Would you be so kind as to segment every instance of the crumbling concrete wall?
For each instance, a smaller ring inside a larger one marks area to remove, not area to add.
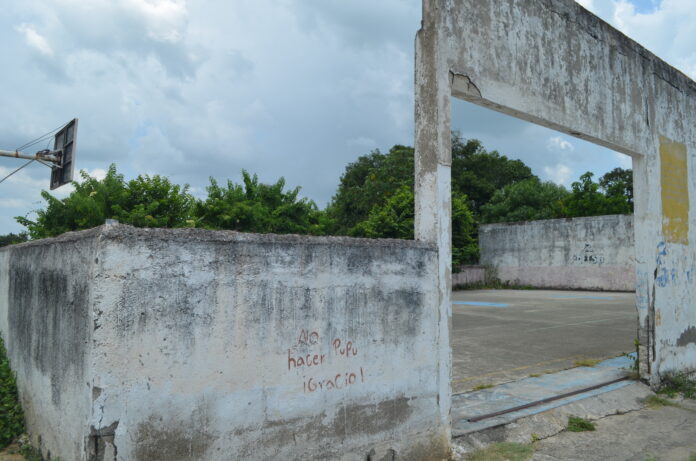
[[[451,160],[449,156],[450,100],[453,96],[599,144],[632,156],[635,194],[636,273],[641,373],[656,383],[665,372],[696,370],[696,230],[695,213],[691,206],[696,202],[696,83],[571,0],[423,0],[423,24],[416,41],[416,238],[437,242],[440,258],[449,257],[450,215],[449,188]],[[440,273],[440,281],[449,274]]]
[[[506,282],[537,287],[618,291],[634,291],[636,287],[635,278],[635,257],[633,223],[633,215],[610,215],[567,219],[559,219],[512,223],[488,224],[479,227],[479,240],[481,264],[496,268],[498,279]]]
[[[242,234],[222,231],[141,229],[118,225],[0,250],[0,282],[4,288],[22,280],[22,284],[6,291],[0,303],[1,333],[6,337],[24,402],[29,402],[28,428],[41,438],[42,447],[63,459],[143,461],[246,459],[390,459],[443,459],[449,451],[447,428],[441,424],[437,353],[439,320],[437,314],[436,253],[433,245],[403,241]]]

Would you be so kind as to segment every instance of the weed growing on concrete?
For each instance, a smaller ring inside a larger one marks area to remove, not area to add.
[[[645,461],[658,461],[658,459],[654,456],[650,456],[646,458]]]
[[[571,432],[576,432],[595,431],[595,427],[594,423],[582,418],[575,416],[569,416],[567,430]]]
[[[26,461],[61,461],[61,458],[55,458],[51,457],[45,460],[42,456],[41,451],[35,448],[31,444],[26,444],[21,446],[20,453],[24,457]]]
[[[523,444],[507,442],[503,442],[490,445],[487,448],[478,450],[468,455],[467,460],[470,461],[525,461],[531,458],[534,452],[534,448],[528,444]]]
[[[18,397],[15,376],[11,370],[2,339],[0,337],[0,450],[9,444],[24,431],[24,419],[23,412]]]
[[[581,359],[583,360],[578,360],[574,362],[574,366],[577,367],[593,367],[602,361],[599,359]]]
[[[666,374],[662,378],[662,385],[658,393],[666,395],[669,397],[674,397],[681,393],[685,398],[692,399],[696,399],[696,380],[692,379],[685,373]]]
[[[696,453],[692,453],[688,459],[688,461],[696,461]]]
[[[536,433],[532,433],[531,435],[531,439],[532,443],[534,443],[542,439],[540,435]]]
[[[677,404],[665,398],[661,397],[657,395],[651,395],[644,399],[644,403],[651,408],[658,408],[666,406],[678,406]]]
[[[474,387],[473,390],[475,391],[487,389],[494,387],[494,385],[490,383],[486,383],[484,384],[480,384]]]
[[[539,377],[542,375],[538,373],[533,373],[528,375],[530,376],[528,377],[537,378],[535,377]]]

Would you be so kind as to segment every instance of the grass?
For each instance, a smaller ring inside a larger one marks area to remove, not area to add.
[[[468,455],[467,460],[470,461],[525,461],[531,458],[534,452],[532,445],[507,442],[503,442],[490,445],[487,448],[478,450]]]
[[[4,448],[12,442],[17,437],[23,433],[24,429],[24,415],[19,400],[16,385],[15,376],[11,369],[2,338],[0,338],[0,449]]]
[[[527,375],[532,378],[540,377],[542,375],[538,373],[534,373]]]
[[[662,385],[658,393],[659,394],[667,395],[669,397],[674,397],[680,394],[689,399],[696,399],[696,380],[692,379],[685,373],[676,373],[674,374],[667,374],[662,377]]]
[[[574,416],[569,416],[567,430],[571,432],[576,432],[595,431],[595,427],[594,423],[582,418]]]
[[[474,387],[473,390],[475,391],[487,389],[494,387],[494,385],[490,383],[484,383],[486,384],[481,384]]]
[[[644,403],[649,407],[653,409],[668,406],[678,406],[677,404],[663,397],[656,395],[651,395],[644,399]]]
[[[574,362],[574,366],[577,367],[593,367],[602,361],[600,360],[602,359],[582,359]]]

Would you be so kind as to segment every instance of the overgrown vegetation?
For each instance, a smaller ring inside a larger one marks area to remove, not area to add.
[[[663,397],[656,395],[651,395],[645,398],[643,402],[649,407],[653,409],[668,406],[678,406],[677,404]]]
[[[667,374],[662,376],[662,385],[658,392],[660,394],[666,395],[672,398],[680,394],[689,399],[696,399],[696,379],[693,379],[685,373],[682,372],[678,373]]]
[[[468,455],[466,459],[469,461],[525,461],[531,458],[534,452],[533,446],[528,444],[523,444],[508,442],[502,442],[493,444],[483,449],[476,450]]]
[[[585,419],[575,416],[568,416],[568,421],[567,430],[571,432],[576,432],[595,431],[595,427],[594,423]]]
[[[24,457],[26,461],[61,461],[61,457],[55,458],[51,457],[48,459],[43,458],[41,451],[35,448],[29,444],[23,444],[20,449],[20,454]]]
[[[24,431],[24,415],[19,401],[14,373],[11,370],[2,338],[0,338],[0,450],[9,444]]]
[[[601,362],[601,359],[589,359],[585,359],[577,360],[574,362],[574,366],[577,367],[593,367],[597,365],[597,364]]]

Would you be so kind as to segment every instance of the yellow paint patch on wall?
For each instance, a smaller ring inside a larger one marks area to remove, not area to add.
[[[685,144],[672,141],[666,137],[660,136],[661,191],[663,217],[662,224],[663,234],[666,242],[688,245],[689,220],[689,206],[687,160],[687,150]]]

